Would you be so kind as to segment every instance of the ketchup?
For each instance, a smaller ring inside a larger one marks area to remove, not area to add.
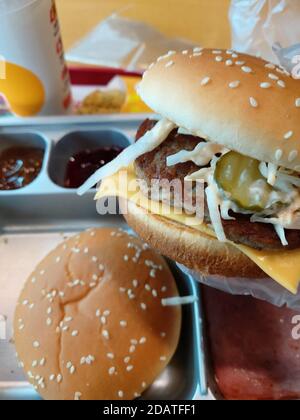
[[[0,152],[0,190],[8,191],[20,189],[30,184],[39,174],[41,170],[43,161],[44,153],[42,149],[26,147],[12,147]]]
[[[76,154],[72,156],[69,160],[66,170],[64,184],[64,188],[78,188],[92,175],[99,169],[107,164],[117,157],[121,153],[123,149],[119,147],[107,147],[94,150],[87,149]]]

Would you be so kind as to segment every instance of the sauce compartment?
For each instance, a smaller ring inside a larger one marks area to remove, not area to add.
[[[119,131],[115,130],[100,130],[90,131],[79,131],[71,132],[63,137],[56,145],[52,151],[49,164],[49,176],[53,183],[62,188],[65,188],[71,191],[79,187],[74,187],[74,183],[80,186],[96,169],[96,162],[102,160],[101,155],[101,150],[103,150],[103,160],[107,162],[116,156],[122,150],[128,146],[130,142],[126,135]],[[66,181],[68,168],[73,179]],[[74,159],[76,157],[77,162],[70,163],[70,159]],[[81,167],[81,172],[75,171]],[[108,150],[112,151],[111,155]],[[71,188],[67,186],[71,184]],[[89,161],[88,165],[85,163]]]
[[[49,143],[45,137],[37,133],[25,133],[23,134],[12,133],[8,134],[0,134],[0,195],[3,194],[17,193],[32,187],[33,184],[37,182],[44,170],[46,165],[46,156],[49,149]]]

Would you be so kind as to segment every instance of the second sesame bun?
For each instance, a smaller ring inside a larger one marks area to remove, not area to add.
[[[42,261],[27,281],[21,294],[15,314],[14,327],[17,353],[29,381],[46,400],[131,400],[137,398],[150,386],[169,363],[178,345],[181,327],[181,307],[163,307],[162,298],[179,296],[174,278],[166,262],[146,245],[136,238],[123,231],[114,229],[97,229],[80,234],[63,243]]]
[[[164,217],[148,212],[131,201],[126,201],[120,200],[121,208],[124,209],[124,216],[127,222],[137,233],[141,238],[163,255],[178,262],[204,276],[215,276],[241,280],[242,278],[253,279],[266,279],[266,274],[245,255],[233,246],[219,241],[202,233],[191,227],[174,222]]]
[[[192,134],[225,146],[244,155],[263,161],[270,162],[300,172],[300,81],[294,79],[280,68],[256,57],[224,50],[198,49],[178,54],[172,53],[159,59],[145,74],[137,90],[144,102],[156,112],[169,119],[178,126],[186,129]]]

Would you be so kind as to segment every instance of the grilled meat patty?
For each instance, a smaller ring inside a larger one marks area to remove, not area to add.
[[[188,162],[169,167],[167,166],[166,161],[168,156],[175,154],[184,149],[190,151],[194,149],[204,139],[188,135],[178,134],[176,128],[160,146],[153,151],[142,156],[136,160],[135,165],[136,173],[138,178],[145,181],[150,189],[152,179],[171,181],[178,178],[183,184],[185,177],[197,171],[201,168],[192,162]],[[283,246],[272,224],[252,223],[249,216],[239,214],[231,213],[235,220],[222,220],[223,226],[227,239],[237,244],[242,244],[258,250],[290,250],[300,248],[300,231],[296,230],[286,230],[286,235],[289,245],[286,247]],[[157,121],[153,120],[145,120],[140,127],[137,133],[136,142],[148,131],[154,127]],[[205,222],[211,224],[206,198],[205,199]]]

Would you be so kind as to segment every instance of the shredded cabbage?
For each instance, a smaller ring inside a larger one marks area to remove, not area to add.
[[[167,119],[162,119],[155,125],[153,129],[149,131],[137,142],[127,148],[115,159],[97,171],[78,189],[78,195],[83,195],[96,184],[105,178],[114,174],[123,168],[128,166],[138,158],[144,154],[152,151],[158,147],[169,135],[176,127],[176,125]]]

